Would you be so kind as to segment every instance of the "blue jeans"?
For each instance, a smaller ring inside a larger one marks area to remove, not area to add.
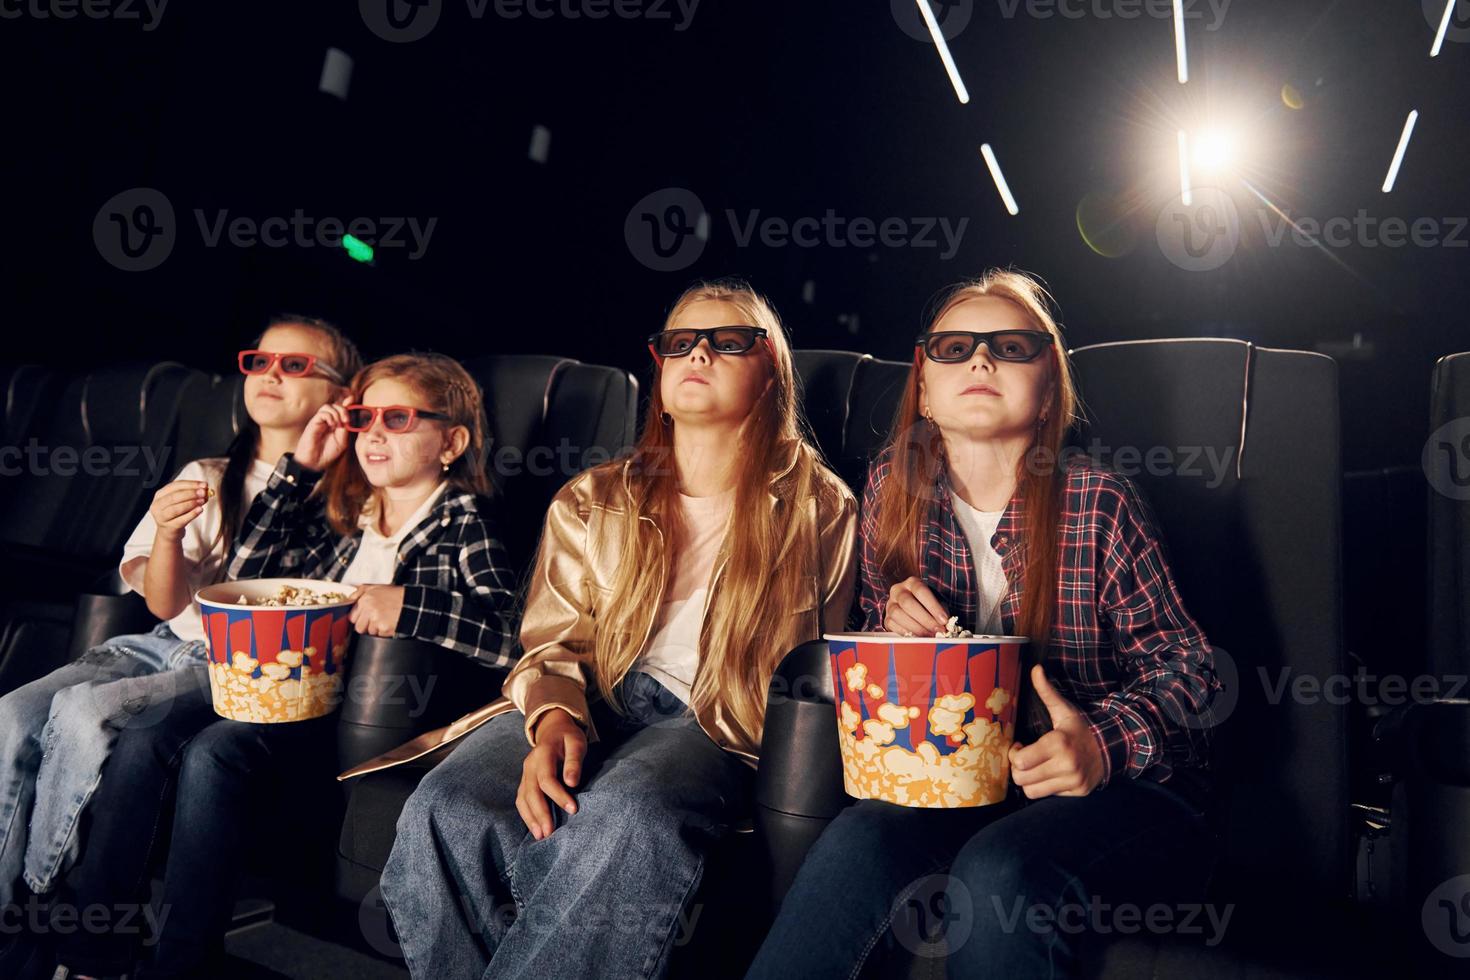
[[[1101,934],[1137,931],[1147,909],[1162,904],[1173,929],[1219,930],[1219,911],[1200,908],[1218,844],[1210,817],[1192,799],[1153,782],[1125,780],[1084,797],[1050,797],[1020,805],[1015,801],[969,810],[913,809],[876,801],[861,801],[845,809],[826,829],[806,858],[746,978],[855,978],[872,959],[886,976],[901,969],[892,958],[947,956],[950,977],[1071,977],[1079,975],[1088,944]]]
[[[87,651],[75,661],[0,697],[0,908],[15,901],[21,878],[36,893],[48,892],[78,852],[78,821],[97,787],[102,769],[120,730],[129,725],[147,725],[156,720],[156,704],[168,701],[187,679],[177,673],[178,668],[205,663],[205,644],[182,641],[162,622],[151,633],[115,637]]]
[[[514,804],[528,747],[520,712],[499,716],[472,733],[425,778],[405,806],[380,886],[414,978],[663,977],[673,945],[690,932],[685,910],[701,881],[706,851],[749,806],[753,770],[710,740],[680,700],[647,675],[634,671],[619,687],[627,715],[617,715],[599,700],[591,708],[600,739],[590,745],[573,816],[551,805],[557,829],[540,842],[532,838]]]
[[[73,908],[112,907],[147,901],[152,859],[167,846],[163,869],[163,890],[147,973],[149,977],[214,976],[231,914],[243,858],[258,848],[318,847],[302,827],[321,812],[302,798],[280,799],[283,786],[299,786],[302,776],[335,796],[336,713],[302,722],[254,724],[223,719],[214,712],[206,677],[202,686],[181,691],[157,725],[124,729],[108,763],[107,776],[97,794],[81,857],[57,892]],[[139,935],[75,930],[57,940],[58,958],[77,973],[110,974],[130,972],[139,954]]]

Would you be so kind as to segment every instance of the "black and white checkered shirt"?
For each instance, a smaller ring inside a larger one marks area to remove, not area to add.
[[[408,533],[400,546],[392,584],[404,587],[404,602],[394,635],[438,644],[497,668],[511,668],[519,655],[512,621],[516,582],[484,500],[471,493],[446,490],[429,515]],[[324,502],[311,494],[321,474],[303,468],[289,452],[281,459],[265,488],[256,496],[236,540],[226,574],[231,580],[283,576],[341,581],[363,538],[360,530],[344,536],[336,534],[326,519]]]

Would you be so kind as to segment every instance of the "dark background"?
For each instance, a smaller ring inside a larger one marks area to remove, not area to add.
[[[1053,287],[1072,345],[1146,337],[1227,335],[1282,348],[1362,343],[1343,363],[1345,468],[1416,465],[1426,432],[1429,369],[1438,355],[1470,348],[1470,230],[1459,231],[1460,247],[1270,247],[1241,176],[1295,215],[1442,219],[1470,215],[1470,42],[1470,9],[1463,10],[1439,58],[1427,57],[1435,28],[1417,0],[1232,0],[1216,30],[1206,4],[1189,23],[1191,81],[1178,84],[1170,19],[1099,17],[1092,0],[1068,0],[1076,18],[999,0],[941,3],[941,16],[970,16],[951,44],[973,101],[959,105],[931,43],[910,38],[899,21],[918,22],[909,0],[791,3],[701,0],[685,30],[676,4],[644,0],[641,17],[568,18],[557,0],[548,19],[500,16],[492,0],[477,19],[465,0],[442,0],[437,26],[422,40],[391,44],[370,30],[358,2],[169,3],[152,31],[146,7],[130,7],[137,19],[36,16],[49,0],[5,0],[0,25],[0,78],[5,94],[3,304],[8,359],[83,367],[124,358],[172,359],[223,372],[273,309],[317,313],[339,322],[374,356],[414,346],[457,354],[540,351],[642,369],[643,341],[683,286],[698,277],[741,274],[772,298],[801,347],[838,347],[901,358],[935,290],[996,264],[1038,272]],[[1242,240],[1219,269],[1192,272],[1168,262],[1155,236],[1159,211],[1178,195],[1175,132],[1210,120],[1233,122],[1246,142],[1241,171],[1221,181],[1241,208]],[[423,256],[381,246],[372,267],[350,261],[339,247],[207,246],[194,215],[288,219],[298,208],[311,217],[438,219]],[[840,217],[969,219],[957,254],[945,261],[941,248],[738,245],[728,219],[822,217],[830,208]],[[641,198],[673,186],[692,190],[710,213],[710,238],[696,262],[671,272],[647,268],[624,238],[625,221]],[[175,210],[173,249],[156,269],[128,272],[108,264],[92,233],[108,199],[141,186],[161,190]],[[1078,203],[1089,193],[1125,200],[1128,218],[1100,238],[1123,243],[1126,255],[1102,257],[1079,234]],[[348,100],[317,91],[329,45],[355,59]],[[982,141],[994,144],[1021,210],[1006,214],[978,153]],[[1409,108],[1421,114],[1394,193],[1379,191]],[[552,133],[546,163],[528,157],[533,126]],[[1301,93],[1301,109],[1285,105],[1284,84]]]

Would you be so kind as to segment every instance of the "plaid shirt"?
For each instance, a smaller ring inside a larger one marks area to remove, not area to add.
[[[511,622],[516,582],[483,501],[470,493],[446,491],[428,516],[403,539],[392,584],[404,587],[403,606],[394,635],[434,643],[505,670],[515,663],[516,632]],[[287,453],[251,506],[237,539],[226,575],[233,580],[280,575],[341,581],[361,543],[361,530],[339,537],[328,524],[321,499],[310,495],[321,474],[304,469]]]
[[[1186,611],[1167,564],[1164,545],[1146,501],[1131,481],[1076,455],[1068,459],[1060,535],[1058,595],[1050,644],[1044,661],[1052,684],[1087,716],[1106,760],[1102,786],[1117,774],[1164,783],[1177,769],[1206,769],[1208,762],[1209,701],[1220,686],[1213,669],[1213,651],[1202,631]],[[978,606],[975,570],[969,543],[955,517],[947,474],[942,468],[922,533],[922,579],[951,614],[960,616],[961,625],[974,624]],[[882,630],[891,584],[878,568],[876,494],[891,470],[891,454],[885,454],[873,463],[862,502],[860,604],[866,631]],[[989,544],[1000,556],[1010,586],[999,608],[1005,632],[1014,635],[1021,606],[1020,584],[1025,558],[1023,517],[1017,495],[1008,505]]]

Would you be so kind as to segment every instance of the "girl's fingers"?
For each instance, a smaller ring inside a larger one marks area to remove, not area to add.
[[[157,524],[167,527],[173,527],[183,523],[187,523],[202,512],[202,506],[190,502],[165,509],[160,517],[154,519]]]
[[[891,603],[885,621],[885,625],[888,630],[903,635],[911,635],[915,633],[917,625],[898,608],[896,604]]]
[[[910,593],[934,620],[936,629],[947,623],[950,616],[929,587],[916,577],[907,581]]]
[[[530,824],[533,831],[537,833],[539,839],[550,833],[551,827],[551,815],[547,799],[539,790],[538,785],[533,775],[531,784],[525,787],[527,808],[530,812],[531,819]]]
[[[155,497],[154,504],[164,506],[199,499],[197,491],[192,487],[179,487],[173,490],[163,489]]]
[[[933,633],[941,626],[933,620],[932,614],[910,593],[903,593],[900,598],[900,609],[917,627],[916,632]]]
[[[543,793],[568,813],[574,812],[576,806],[574,800],[554,774],[542,774],[538,781],[538,785]]]

